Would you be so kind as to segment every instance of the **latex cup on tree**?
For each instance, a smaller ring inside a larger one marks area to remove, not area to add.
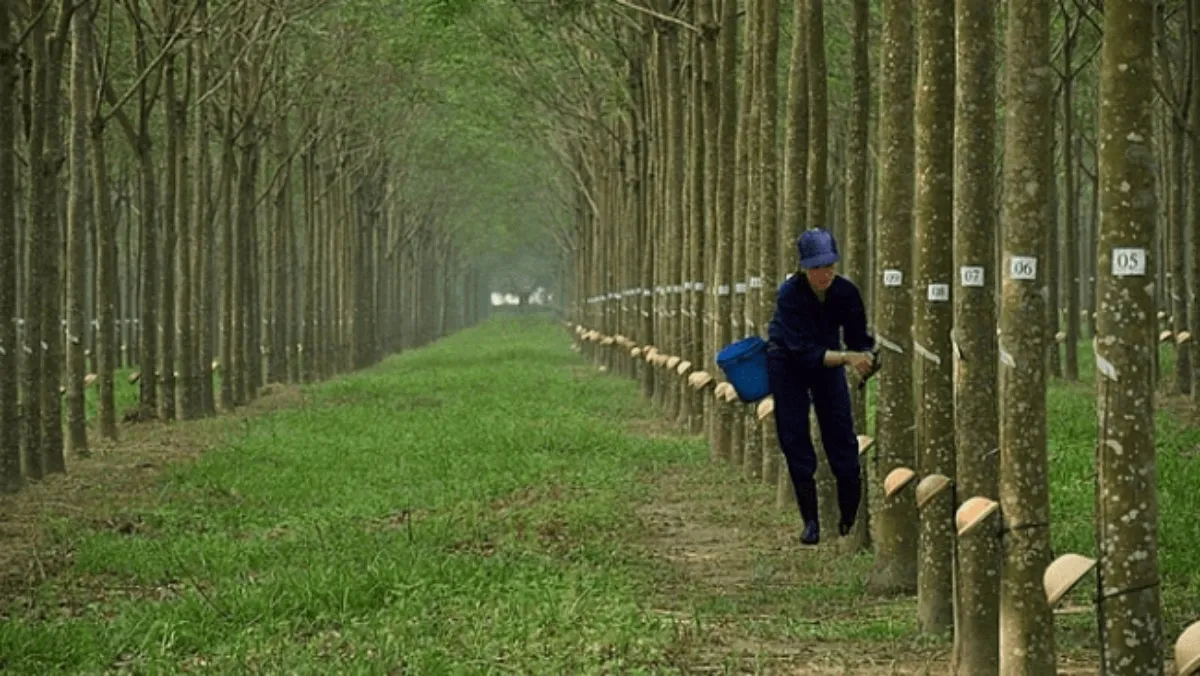
[[[1096,563],[1094,559],[1073,553],[1062,554],[1045,569],[1043,576],[1043,582],[1048,603],[1052,608],[1081,581],[1083,577],[1095,567]]]
[[[1174,647],[1174,654],[1176,666],[1176,672],[1178,676],[1200,676],[1200,622],[1195,622],[1184,630],[1177,640]]]
[[[918,484],[916,490],[916,499],[918,510],[923,509],[935,497],[946,489],[951,485],[951,480],[946,476],[939,474],[932,474],[923,478]]]
[[[916,476],[915,472],[911,469],[906,467],[900,467],[891,471],[884,480],[885,497],[890,498],[897,494],[907,486],[912,483]]]
[[[998,512],[999,504],[995,501],[982,496],[975,496],[964,502],[956,512],[956,525],[958,536],[963,537],[974,531],[993,514]]]

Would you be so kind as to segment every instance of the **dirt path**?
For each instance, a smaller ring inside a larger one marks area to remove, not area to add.
[[[657,612],[678,622],[680,639],[676,663],[685,673],[859,674],[949,674],[950,638],[921,637],[915,629],[915,598],[877,599],[864,594],[863,585],[870,563],[869,554],[846,555],[836,542],[824,542],[817,548],[804,548],[798,544],[798,519],[789,511],[776,510],[768,490],[737,477],[727,466],[676,467],[668,474],[646,478],[651,488],[647,501],[639,507],[646,554],[665,564],[668,571],[653,602]],[[1061,657],[1059,674],[1095,674],[1097,669],[1070,656]]]
[[[909,603],[903,600],[874,601],[857,594],[854,577],[865,563],[858,557],[849,565],[837,556],[838,543],[826,543],[815,549],[801,549],[793,516],[776,510],[765,489],[734,478],[726,467],[677,468],[673,473],[652,479],[651,499],[637,509],[644,528],[646,554],[664,563],[670,572],[659,588],[658,611],[680,623],[681,649],[676,662],[686,673],[736,672],[802,674],[946,674],[948,644],[931,641],[922,644],[888,635],[892,618]]]

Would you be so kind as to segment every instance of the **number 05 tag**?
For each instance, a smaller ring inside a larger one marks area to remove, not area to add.
[[[1144,276],[1146,272],[1146,250],[1139,248],[1114,248],[1112,252],[1112,275],[1116,277],[1135,276]]]

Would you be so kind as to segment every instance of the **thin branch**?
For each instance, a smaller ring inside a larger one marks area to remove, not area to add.
[[[177,41],[184,33],[180,28],[172,32],[167,42],[155,57],[139,75],[137,79],[126,91],[124,95],[111,104],[112,110],[101,120],[105,122],[124,106],[157,68],[171,51]],[[200,3],[196,2],[193,6],[187,20],[180,25],[184,25],[189,22],[199,9]],[[105,82],[106,92],[112,88]]]
[[[283,174],[286,168],[290,174],[292,162],[299,153],[306,151],[314,145],[317,140],[315,136],[304,143],[299,143],[294,146],[286,157],[279,162],[274,171],[272,176],[260,195],[255,201],[254,206],[256,208],[270,195],[276,184]]]
[[[32,32],[45,16],[48,12],[51,3],[47,0],[42,6],[38,13],[30,22],[23,31],[16,43],[16,46],[23,45]]]
[[[617,4],[646,14],[662,21],[674,24],[680,26],[697,34],[701,34],[701,30],[697,27],[689,23],[682,20],[633,3],[626,0],[612,0]]]

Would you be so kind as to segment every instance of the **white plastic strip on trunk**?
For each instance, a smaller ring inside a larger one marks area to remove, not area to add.
[[[1118,373],[1114,365],[1104,357],[1102,355],[1099,349],[1099,343],[1097,339],[1093,337],[1093,348],[1096,364],[1096,369],[1106,377],[1115,382],[1119,381]]]
[[[901,346],[889,340],[881,335],[877,335],[876,340],[883,346],[888,349],[899,354],[904,354],[904,351]]]
[[[1002,363],[1011,368],[1016,368],[1016,362],[1010,353],[1001,345],[998,346],[999,359]]]
[[[914,341],[913,345],[916,352],[926,359],[940,365],[941,361],[940,357],[924,346]]]

